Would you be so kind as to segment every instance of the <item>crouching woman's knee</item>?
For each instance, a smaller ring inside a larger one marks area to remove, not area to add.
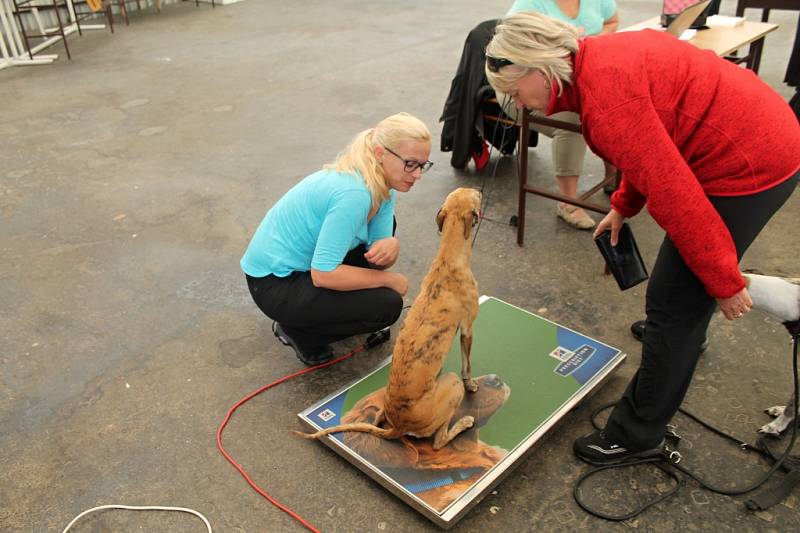
[[[386,327],[395,323],[399,318],[403,308],[404,301],[402,296],[394,290],[386,288],[376,289],[377,296],[375,304],[376,314],[376,319],[383,325],[380,327]]]

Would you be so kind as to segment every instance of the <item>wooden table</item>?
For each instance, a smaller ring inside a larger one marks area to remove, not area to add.
[[[588,201],[591,197],[613,178],[607,178],[577,198],[568,197],[546,189],[529,185],[527,181],[528,167],[528,146],[531,123],[552,126],[581,133],[581,126],[544,117],[533,116],[525,109],[522,114],[518,153],[518,176],[519,180],[517,224],[517,244],[522,247],[524,240],[526,199],[528,193],[565,203],[603,214],[609,213],[610,208]],[[765,36],[779,27],[777,24],[745,21],[742,25],[734,28],[723,28],[717,27],[699,31],[688,42],[700,48],[714,51],[718,56],[727,58],[737,63],[745,63],[747,67],[757,72]],[[658,16],[619,31],[636,31],[648,28],[661,28]],[[747,45],[751,46],[747,56],[739,57],[731,57],[732,53]],[[619,171],[615,179],[620,181]]]
[[[743,25],[733,28],[711,27],[707,29],[698,31],[693,38],[687,41],[699,48],[714,51],[718,56],[729,58],[739,63],[745,62],[747,67],[757,73],[765,36],[778,28],[777,24],[758,22],[744,21]],[[636,31],[649,28],[661,28],[658,16],[619,31]],[[734,58],[730,55],[749,44],[749,55],[739,58]]]

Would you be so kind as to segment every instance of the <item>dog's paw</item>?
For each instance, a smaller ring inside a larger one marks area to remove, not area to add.
[[[464,387],[466,391],[474,393],[474,392],[478,391],[479,387],[477,381],[473,379],[463,379]]]
[[[779,435],[785,431],[795,420],[795,417],[786,414],[783,410],[773,421],[763,426],[759,429],[759,433],[770,435]]]
[[[785,409],[785,406],[784,406],[778,405],[780,406],[775,406],[765,409],[765,413],[773,417],[777,417],[784,413]]]
[[[766,435],[779,436],[785,428],[780,428],[774,421],[761,427],[758,431],[758,433]]]

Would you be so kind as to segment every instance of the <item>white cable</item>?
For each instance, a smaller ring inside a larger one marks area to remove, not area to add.
[[[177,511],[192,514],[200,518],[205,523],[208,533],[213,533],[209,521],[199,512],[191,509],[179,507],[151,506],[139,506],[117,505],[103,505],[84,511],[74,518],[64,529],[62,533],[67,533],[72,526],[82,517],[96,511],[107,509],[117,509],[141,511],[150,511],[154,510],[161,511]]]

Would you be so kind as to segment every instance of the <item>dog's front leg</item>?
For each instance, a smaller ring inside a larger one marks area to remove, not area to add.
[[[471,378],[471,367],[470,358],[472,342],[473,337],[471,324],[466,327],[463,323],[461,326],[461,334],[460,338],[462,363],[461,376],[465,389],[469,392],[476,392],[478,389],[478,385],[477,381]]]
[[[794,399],[793,396],[789,403],[785,406],[775,406],[768,409],[765,411],[771,416],[776,417],[773,421],[761,427],[758,431],[759,433],[769,435],[778,436],[782,433],[791,425],[795,418],[795,414],[791,413],[794,409]]]

